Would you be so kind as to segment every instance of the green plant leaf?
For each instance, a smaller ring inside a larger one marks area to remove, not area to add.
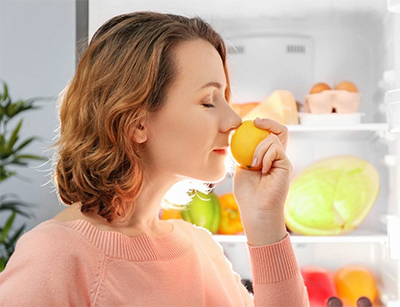
[[[17,104],[15,103],[11,103],[7,109],[7,111],[6,115],[10,118],[12,118],[15,114],[15,109],[17,108]]]
[[[13,131],[9,141],[7,147],[6,153],[11,152],[14,145],[18,138],[18,134],[20,129],[22,125],[23,119],[20,120],[20,121]]]
[[[0,182],[1,182],[11,177],[16,175],[18,173],[15,171],[11,171],[5,170],[3,166],[0,166]]]
[[[8,97],[5,101],[4,99],[4,104],[3,109],[4,115],[8,116],[8,110],[12,102],[10,98]],[[3,106],[3,101],[2,104]]]
[[[16,214],[16,213],[14,210],[13,212],[6,222],[6,223],[1,234],[0,241],[0,243],[5,243],[5,241],[11,228],[15,218]]]
[[[5,259],[6,258],[2,256],[1,258],[0,256],[0,272],[2,272],[5,268],[6,263]]]
[[[8,197],[13,197],[18,199],[19,198],[18,194],[14,193],[5,193],[2,195],[0,195],[0,207],[1,205],[1,204],[4,200],[5,199]]]
[[[27,166],[29,162],[25,161],[21,161],[21,159],[29,159],[34,160],[47,161],[48,159],[47,157],[34,155],[29,154],[26,154],[22,155],[14,156],[13,160],[9,161],[2,165],[6,166],[4,165],[14,164],[22,166]]]
[[[0,159],[2,160],[6,158],[4,157],[2,156],[5,156],[6,146],[6,142],[3,134],[0,134]]]
[[[18,201],[12,200],[14,201],[3,201],[0,205],[0,211],[12,211],[14,210],[19,214],[27,218],[34,218],[35,216],[35,214],[20,210],[20,207],[30,208],[35,207],[39,207],[35,204]]]
[[[21,209],[9,208],[11,212],[12,211],[15,210],[16,213],[27,218],[33,218],[34,216],[34,214],[30,214],[26,212],[19,210]],[[7,208],[4,208],[2,209],[1,210],[5,209],[4,210]]]
[[[12,160],[12,161],[6,164],[6,165],[10,164],[14,164],[22,166],[28,166],[28,163],[27,162],[23,162],[16,160]]]
[[[26,140],[22,143],[15,149],[10,152],[5,153],[3,156],[4,157],[3,159],[7,158],[12,155],[17,153],[17,152],[21,150],[34,140],[43,141],[44,141],[44,138],[35,136],[37,137],[32,137]],[[42,158],[38,160],[42,160],[46,158],[44,157],[40,157]],[[35,157],[34,159],[36,159]]]
[[[29,160],[34,160],[47,161],[49,157],[22,153],[20,152],[35,140],[43,140],[43,138],[37,137],[31,137],[18,144],[20,130],[24,119],[18,119],[17,115],[24,111],[43,108],[34,104],[35,101],[52,99],[55,97],[37,97],[25,100],[20,99],[16,101],[12,101],[7,84],[0,79],[3,84],[2,89],[0,89],[0,156],[0,182],[14,176],[20,178],[19,174],[15,171],[11,171],[7,169],[6,165],[13,164],[24,166],[28,165]],[[21,215],[27,218],[34,216],[34,213],[30,214],[28,208],[36,205],[22,202],[18,199],[9,199],[10,195],[19,196],[16,194],[9,193],[0,195],[0,211],[3,215],[7,210],[12,212],[0,230],[0,272],[4,269],[15,248],[16,243],[26,227],[25,223],[14,232],[12,228],[16,216]],[[12,118],[16,118],[18,122],[16,126],[10,130],[8,135],[7,124]]]
[[[9,118],[11,118],[24,111],[32,109],[42,109],[42,107],[38,106],[34,106],[33,103],[36,99],[31,99],[27,100],[19,100],[11,105],[8,110],[8,112],[7,114]]]
[[[23,155],[19,155],[14,157],[14,160],[26,159],[30,159],[37,160],[46,161],[48,158],[47,157],[34,155],[29,154],[25,154]]]
[[[24,230],[26,226],[25,222],[5,244],[7,249],[11,248],[14,249],[14,247],[20,236],[23,230]]]
[[[32,137],[26,140],[22,143],[13,151],[12,150],[12,154],[17,152],[25,147],[33,141],[39,139],[38,137]]]
[[[0,205],[0,211],[6,209],[13,209],[19,206],[24,207],[28,207],[35,206],[35,204],[18,201],[3,201]]]
[[[4,93],[0,94],[0,101],[4,101],[8,99],[9,96],[8,91],[8,87],[6,83],[4,81],[3,83],[3,92]]]

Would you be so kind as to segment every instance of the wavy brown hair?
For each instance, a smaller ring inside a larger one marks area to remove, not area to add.
[[[226,49],[222,37],[207,23],[199,17],[190,18],[178,15],[144,11],[116,16],[104,23],[95,33],[80,60],[75,75],[59,96],[59,112],[60,122],[58,140],[50,147],[57,147],[53,179],[60,198],[67,206],[77,201],[82,203],[81,212],[95,211],[109,222],[117,218],[127,217],[134,212],[134,203],[142,188],[144,175],[141,154],[144,145],[132,141],[133,130],[140,126],[140,122],[159,110],[165,105],[168,90],[176,79],[178,72],[174,49],[181,42],[203,39],[211,43],[221,56],[227,81],[226,100],[230,102],[230,88],[226,62]]]

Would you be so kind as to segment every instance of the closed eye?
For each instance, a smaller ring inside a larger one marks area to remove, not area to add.
[[[202,104],[204,107],[209,108],[213,108],[216,107],[212,104]]]
[[[207,97],[201,101],[201,103],[204,107],[208,108],[212,108],[216,106],[214,105],[209,103],[213,101],[212,97],[213,99],[213,96],[211,95]]]

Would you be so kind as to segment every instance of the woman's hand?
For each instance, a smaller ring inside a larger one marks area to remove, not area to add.
[[[288,135],[288,129],[284,126],[273,120],[269,119],[261,119],[260,122],[254,122],[255,126],[271,132],[269,136],[259,143],[254,153],[254,157],[258,158],[257,166],[262,164],[262,170],[255,171],[243,169],[236,166],[233,188],[233,193],[238,204],[244,229],[250,245],[264,245],[283,238],[286,234],[286,230],[283,210],[290,184],[290,178],[292,166],[285,153]]]

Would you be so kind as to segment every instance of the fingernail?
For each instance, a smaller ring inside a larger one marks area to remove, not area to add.
[[[257,157],[254,157],[252,162],[252,166],[255,167],[257,165],[257,161],[258,161]]]
[[[255,122],[259,122],[260,120],[260,118],[258,116],[255,120]]]

